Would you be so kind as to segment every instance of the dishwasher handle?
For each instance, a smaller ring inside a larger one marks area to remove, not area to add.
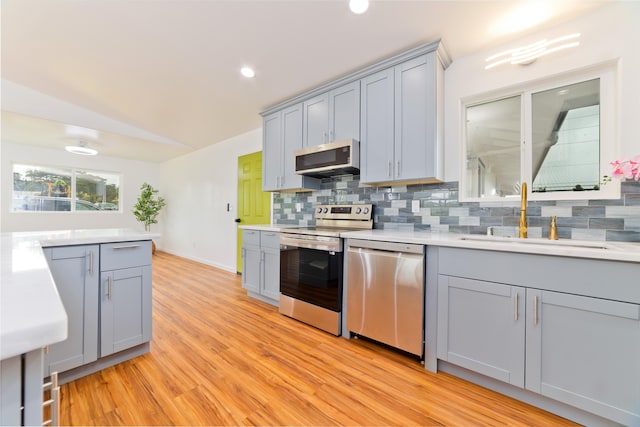
[[[347,241],[348,251],[355,250],[360,248],[379,251],[401,253],[409,253],[423,255],[424,253],[424,246],[420,244],[401,243],[395,242],[362,240],[356,239],[348,239]]]

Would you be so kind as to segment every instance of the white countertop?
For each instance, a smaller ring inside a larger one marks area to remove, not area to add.
[[[77,245],[140,240],[148,240],[161,236],[154,233],[147,233],[124,229],[95,229],[91,230],[77,230],[0,233],[0,360],[14,356],[64,340],[67,336],[67,316],[41,247]]]
[[[422,244],[426,245],[512,252],[572,257],[635,262],[640,263],[640,243],[601,241],[591,241],[567,239],[551,240],[540,238],[521,239],[513,237],[508,237],[462,234],[457,233],[420,231],[411,232],[375,229],[369,230],[352,231],[340,233],[340,237],[393,242]],[[263,225],[244,225],[239,228],[252,230],[277,232],[287,229],[296,228],[296,226],[271,224]]]
[[[513,252],[608,260],[636,262],[640,263],[640,243],[574,240],[570,239],[552,240],[537,238],[522,239],[510,237],[506,237],[430,232],[403,232],[374,229],[375,230],[356,231],[341,233],[340,237],[358,239],[420,244],[437,246]]]

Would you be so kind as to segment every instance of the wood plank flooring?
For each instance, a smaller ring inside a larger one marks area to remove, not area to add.
[[[416,359],[381,347],[365,340],[348,340],[336,337],[279,314],[276,308],[248,297],[242,288],[240,276],[158,251],[153,259],[153,337],[150,353],[62,386],[61,425],[338,425],[509,426],[575,425],[566,420],[444,373],[430,374]]]

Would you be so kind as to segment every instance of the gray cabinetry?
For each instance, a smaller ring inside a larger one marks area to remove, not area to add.
[[[361,86],[361,181],[367,183],[378,183],[400,181],[433,181],[442,179],[442,166],[443,158],[441,133],[442,129],[441,117],[442,96],[441,92],[443,67],[435,51],[405,62],[362,79]]]
[[[32,425],[43,425],[43,380],[44,375],[43,368],[43,349],[37,349],[22,355],[16,356],[0,361],[0,425],[5,426]],[[58,404],[59,395],[52,396],[54,406]]]
[[[300,103],[265,116],[263,120],[263,191],[308,190],[320,188],[320,179],[295,174],[294,152],[303,147],[302,136],[303,121],[302,116],[302,104]]]
[[[47,376],[54,372],[62,372],[96,360],[98,348],[98,329],[99,245],[81,246],[74,246],[44,248],[44,252],[53,278],[68,317],[68,338],[63,341],[50,346],[44,358],[44,375]]]
[[[526,374],[526,388],[530,390],[627,425],[638,425],[640,421],[640,305],[554,292],[528,289],[527,294]]]
[[[133,347],[151,340],[152,316],[151,308],[152,298],[151,255],[151,241],[138,241],[105,244],[101,244],[100,305],[100,358]]]
[[[437,357],[447,362],[536,393],[618,423],[632,425],[640,423],[640,290],[634,280],[640,272],[640,266],[635,263],[568,258],[463,249],[441,248],[439,254],[437,284]]]
[[[356,81],[316,96],[303,102],[303,146],[308,147],[345,139],[360,140],[360,82]]]
[[[440,275],[438,285],[438,324],[442,330],[438,332],[438,341],[437,346],[439,358],[499,380],[521,387],[525,384],[524,360],[525,354],[525,318],[524,314],[525,294],[524,288],[463,278]]]
[[[277,232],[244,229],[243,232],[242,260],[243,264],[242,285],[248,292],[250,296],[257,298],[274,305],[278,305],[280,284],[280,256],[279,233]]]

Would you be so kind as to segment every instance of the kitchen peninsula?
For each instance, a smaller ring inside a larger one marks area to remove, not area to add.
[[[0,239],[2,258],[1,287],[0,352],[2,375],[2,424],[20,424],[20,407],[24,407],[24,424],[41,424],[42,379],[55,372],[69,371],[60,377],[67,381],[147,352],[151,335],[151,239],[159,235],[124,229],[93,229],[84,230],[2,233]],[[127,321],[138,318],[131,330],[125,331],[117,321],[118,315]],[[125,295],[118,300],[118,289]],[[118,284],[127,284],[126,288],[118,288]],[[130,304],[122,303],[122,298],[129,300]],[[48,354],[43,350],[50,347],[52,351]],[[99,323],[99,303],[102,317]],[[105,318],[110,312],[112,320]]]

